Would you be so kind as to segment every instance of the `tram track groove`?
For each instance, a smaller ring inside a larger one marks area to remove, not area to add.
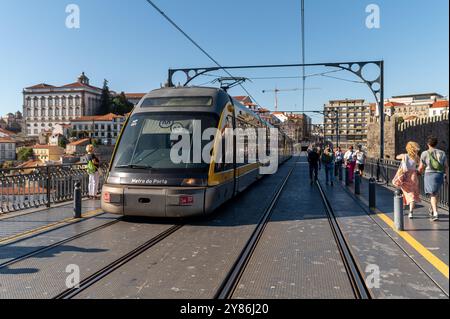
[[[150,248],[154,246],[174,233],[186,225],[182,224],[177,224],[179,225],[174,225],[152,238],[136,248],[119,258],[109,264],[86,278],[79,283],[79,287],[73,288],[68,289],[53,297],[53,299],[71,299],[79,294],[99,281],[105,277],[118,269],[133,259],[137,257],[145,252]]]
[[[340,254],[354,293],[356,299],[372,299],[373,297],[365,282],[364,278],[355,259],[352,254],[348,243],[337,221],[337,219],[322,187],[319,180],[316,184],[324,204],[327,217]]]
[[[268,223],[272,215],[274,209],[289,179],[299,162],[296,162],[292,167],[278,189],[274,194],[271,200],[266,208],[255,229],[243,249],[240,255],[234,264],[219,288],[214,297],[214,299],[222,300],[231,298],[247,266]]]

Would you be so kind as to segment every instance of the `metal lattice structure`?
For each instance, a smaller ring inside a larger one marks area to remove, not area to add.
[[[174,87],[173,79],[175,74],[181,72],[186,76],[186,80],[183,86],[187,86],[196,78],[207,73],[221,70],[244,69],[278,68],[307,67],[312,67],[321,66],[325,67],[336,68],[350,72],[362,80],[362,82],[368,86],[374,96],[375,99],[378,106],[378,113],[380,120],[380,158],[384,158],[384,76],[384,61],[364,61],[348,62],[326,63],[293,64],[265,65],[226,66],[222,67],[211,67],[189,68],[169,69],[168,74],[168,87]],[[376,65],[379,69],[379,74],[377,78],[371,80],[365,77],[362,70],[368,65]]]

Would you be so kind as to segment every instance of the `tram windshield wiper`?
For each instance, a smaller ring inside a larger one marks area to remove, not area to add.
[[[129,164],[127,165],[120,165],[115,167],[118,168],[122,168],[139,169],[152,169],[152,166],[148,165]]]

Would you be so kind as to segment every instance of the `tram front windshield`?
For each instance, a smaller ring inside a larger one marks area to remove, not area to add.
[[[201,140],[195,143],[201,143],[201,152],[211,142],[212,137],[208,140],[202,141],[202,135],[205,129],[217,127],[217,120],[214,115],[209,114],[163,113],[165,114],[147,113],[139,113],[132,116],[129,120],[125,128],[114,158],[112,169],[145,169],[156,170],[179,169],[187,169],[195,171],[206,171],[210,164],[203,161],[194,163],[193,148],[194,137]],[[171,150],[179,142],[177,149],[179,157],[174,160],[171,156]],[[178,161],[182,154],[189,153],[189,160],[185,161],[186,156],[184,155],[182,163]],[[178,139],[171,140],[171,136],[177,136]],[[171,133],[183,132],[182,135],[173,134]],[[199,136],[193,132],[200,132]],[[179,145],[183,145],[182,150]]]

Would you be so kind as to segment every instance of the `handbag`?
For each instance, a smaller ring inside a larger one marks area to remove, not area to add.
[[[405,181],[406,173],[404,167],[406,163],[405,164],[403,159],[392,181],[392,183],[395,187],[400,188],[402,187]]]

